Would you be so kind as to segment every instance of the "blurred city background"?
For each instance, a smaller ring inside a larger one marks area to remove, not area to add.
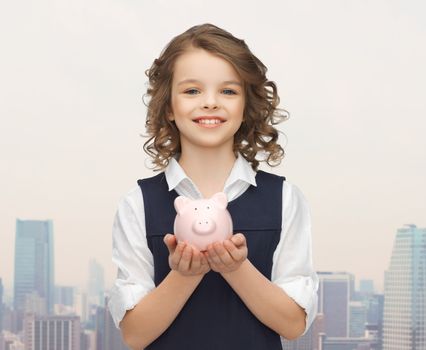
[[[146,155],[142,149],[146,108],[141,100],[148,82],[144,73],[172,37],[197,24],[208,22],[218,25],[244,40],[253,52],[268,68],[267,77],[277,84],[281,107],[291,112],[289,120],[277,126],[286,155],[281,165],[271,168],[262,164],[260,169],[283,175],[303,192],[311,209],[314,266],[321,279],[318,316],[307,335],[295,342],[284,342],[284,349],[381,349],[408,350],[425,348],[425,290],[426,106],[426,3],[419,0],[405,1],[308,0],[261,3],[257,1],[128,1],[118,0],[26,1],[0,4],[0,169],[0,350],[33,349],[122,349],[121,340],[104,305],[117,272],[111,260],[113,218],[119,201],[140,179],[153,175]]]
[[[10,290],[5,290],[0,277],[0,350],[64,350],[115,350],[126,349],[119,331],[115,326],[107,307],[108,298],[103,267],[95,260],[91,260],[87,269],[88,278],[85,289],[56,284],[54,278],[54,251],[53,247],[54,233],[52,221],[16,220],[15,267],[13,296]],[[385,285],[384,293],[378,293],[373,280],[361,279],[356,284],[356,275],[347,271],[317,271],[320,279],[318,313],[308,332],[297,340],[287,341],[282,338],[283,348],[291,350],[344,350],[425,349],[424,333],[426,280],[426,228],[418,228],[413,223],[397,229],[394,233],[394,243],[388,268],[384,273]]]

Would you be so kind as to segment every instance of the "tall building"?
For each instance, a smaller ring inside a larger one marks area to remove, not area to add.
[[[40,315],[46,315],[47,313],[47,309],[46,300],[44,297],[40,297],[39,293],[36,291],[31,292],[33,293],[29,293],[25,294],[24,304],[23,308],[25,311],[25,313],[34,313]]]
[[[88,300],[89,304],[99,305],[100,306],[104,306],[104,302],[105,298],[104,293],[105,288],[104,281],[104,270],[102,266],[95,260],[91,259],[89,263],[89,277],[87,287]]]
[[[361,338],[355,337],[357,338],[347,337],[327,337],[325,336],[322,342],[322,350],[377,350],[377,345],[374,339],[365,338]]]
[[[360,280],[359,289],[360,293],[365,294],[373,294],[374,292],[374,281],[369,279],[362,279]]]
[[[350,331],[350,313],[349,304],[353,294],[354,294],[354,275],[346,272],[318,272],[319,280],[318,301],[318,313],[324,314],[324,332],[327,337],[349,337]]]
[[[85,329],[81,331],[80,350],[96,350],[97,346],[96,339],[97,334],[96,331],[92,330]]]
[[[3,302],[4,286],[3,288],[2,278],[0,278],[0,335],[3,330],[3,326],[4,308]]]
[[[426,229],[410,224],[398,229],[395,238],[388,270],[385,271],[383,329],[383,350],[426,350]]]
[[[3,331],[7,331],[18,334],[17,333],[22,329],[22,324],[20,329],[18,326],[18,313],[12,309],[13,308],[8,305],[3,305]]]
[[[55,286],[55,304],[65,305],[70,307],[74,306],[74,301],[75,287],[71,286]]]
[[[129,349],[124,343],[122,338],[121,331],[116,328],[113,321],[111,314],[107,307],[92,305],[92,307],[95,307],[93,317],[93,329],[96,333],[96,350],[127,350]],[[108,305],[108,297],[106,294],[104,302],[104,305]]]
[[[33,303],[35,299],[34,295],[37,294],[39,298],[43,298],[44,308],[47,313],[53,313],[54,297],[54,271],[53,248],[53,224],[51,220],[42,221],[30,220],[22,220],[16,219],[15,259],[14,294],[14,308],[16,311],[25,312],[25,307],[29,302]]]
[[[88,305],[87,299],[87,295],[86,291],[85,291],[79,287],[74,290],[76,291],[75,292],[74,307],[76,314],[80,316],[81,322],[84,326],[84,328],[87,328],[87,323],[90,319],[89,315],[90,311]]]
[[[367,317],[367,305],[362,301],[350,301],[349,305],[350,311],[350,320],[349,324],[350,326],[350,330],[349,337],[363,337],[365,333],[366,329]]]
[[[80,350],[80,320],[78,316],[40,316],[33,314],[27,314],[24,320],[24,341],[26,350]]]
[[[367,309],[367,319],[366,332],[370,331],[371,334],[375,332],[374,336],[377,340],[377,350],[382,350],[383,328],[383,302],[384,298],[383,294],[374,294],[370,295],[365,295],[364,299],[364,303]]]
[[[129,349],[124,343],[122,338],[121,331],[116,328],[113,321],[111,314],[107,307],[98,307],[99,312],[98,313],[99,319],[103,319],[100,323],[98,319],[97,326],[98,334],[102,332],[102,342],[99,343],[104,345],[102,347],[97,346],[97,350],[127,350]],[[106,296],[104,301],[104,305],[108,305],[108,297]],[[103,326],[103,329],[100,328]]]

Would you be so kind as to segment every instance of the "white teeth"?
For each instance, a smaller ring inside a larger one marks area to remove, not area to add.
[[[208,124],[219,124],[220,122],[220,120],[216,119],[212,119],[210,120],[206,119],[202,119],[197,121],[199,122],[197,123]]]

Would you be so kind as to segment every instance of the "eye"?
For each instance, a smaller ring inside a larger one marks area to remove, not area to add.
[[[197,207],[195,207],[194,210],[197,210]]]
[[[227,95],[235,95],[237,94],[234,90],[230,89],[224,89],[223,92]]]
[[[184,92],[185,94],[194,95],[200,92],[196,89],[192,89],[194,88],[190,89],[189,89]]]
[[[210,208],[208,205],[207,207],[208,211]]]

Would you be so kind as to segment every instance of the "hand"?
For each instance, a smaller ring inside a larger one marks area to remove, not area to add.
[[[197,275],[204,274],[210,271],[210,267],[205,256],[196,248],[184,242],[177,243],[175,235],[171,234],[167,234],[164,238],[164,242],[169,250],[169,265],[171,269],[179,272],[185,276],[192,276]]]
[[[245,236],[240,233],[234,235],[229,239],[222,242],[216,242],[209,245],[204,253],[212,270],[216,272],[223,273],[232,272],[238,269],[247,257],[248,251]]]

